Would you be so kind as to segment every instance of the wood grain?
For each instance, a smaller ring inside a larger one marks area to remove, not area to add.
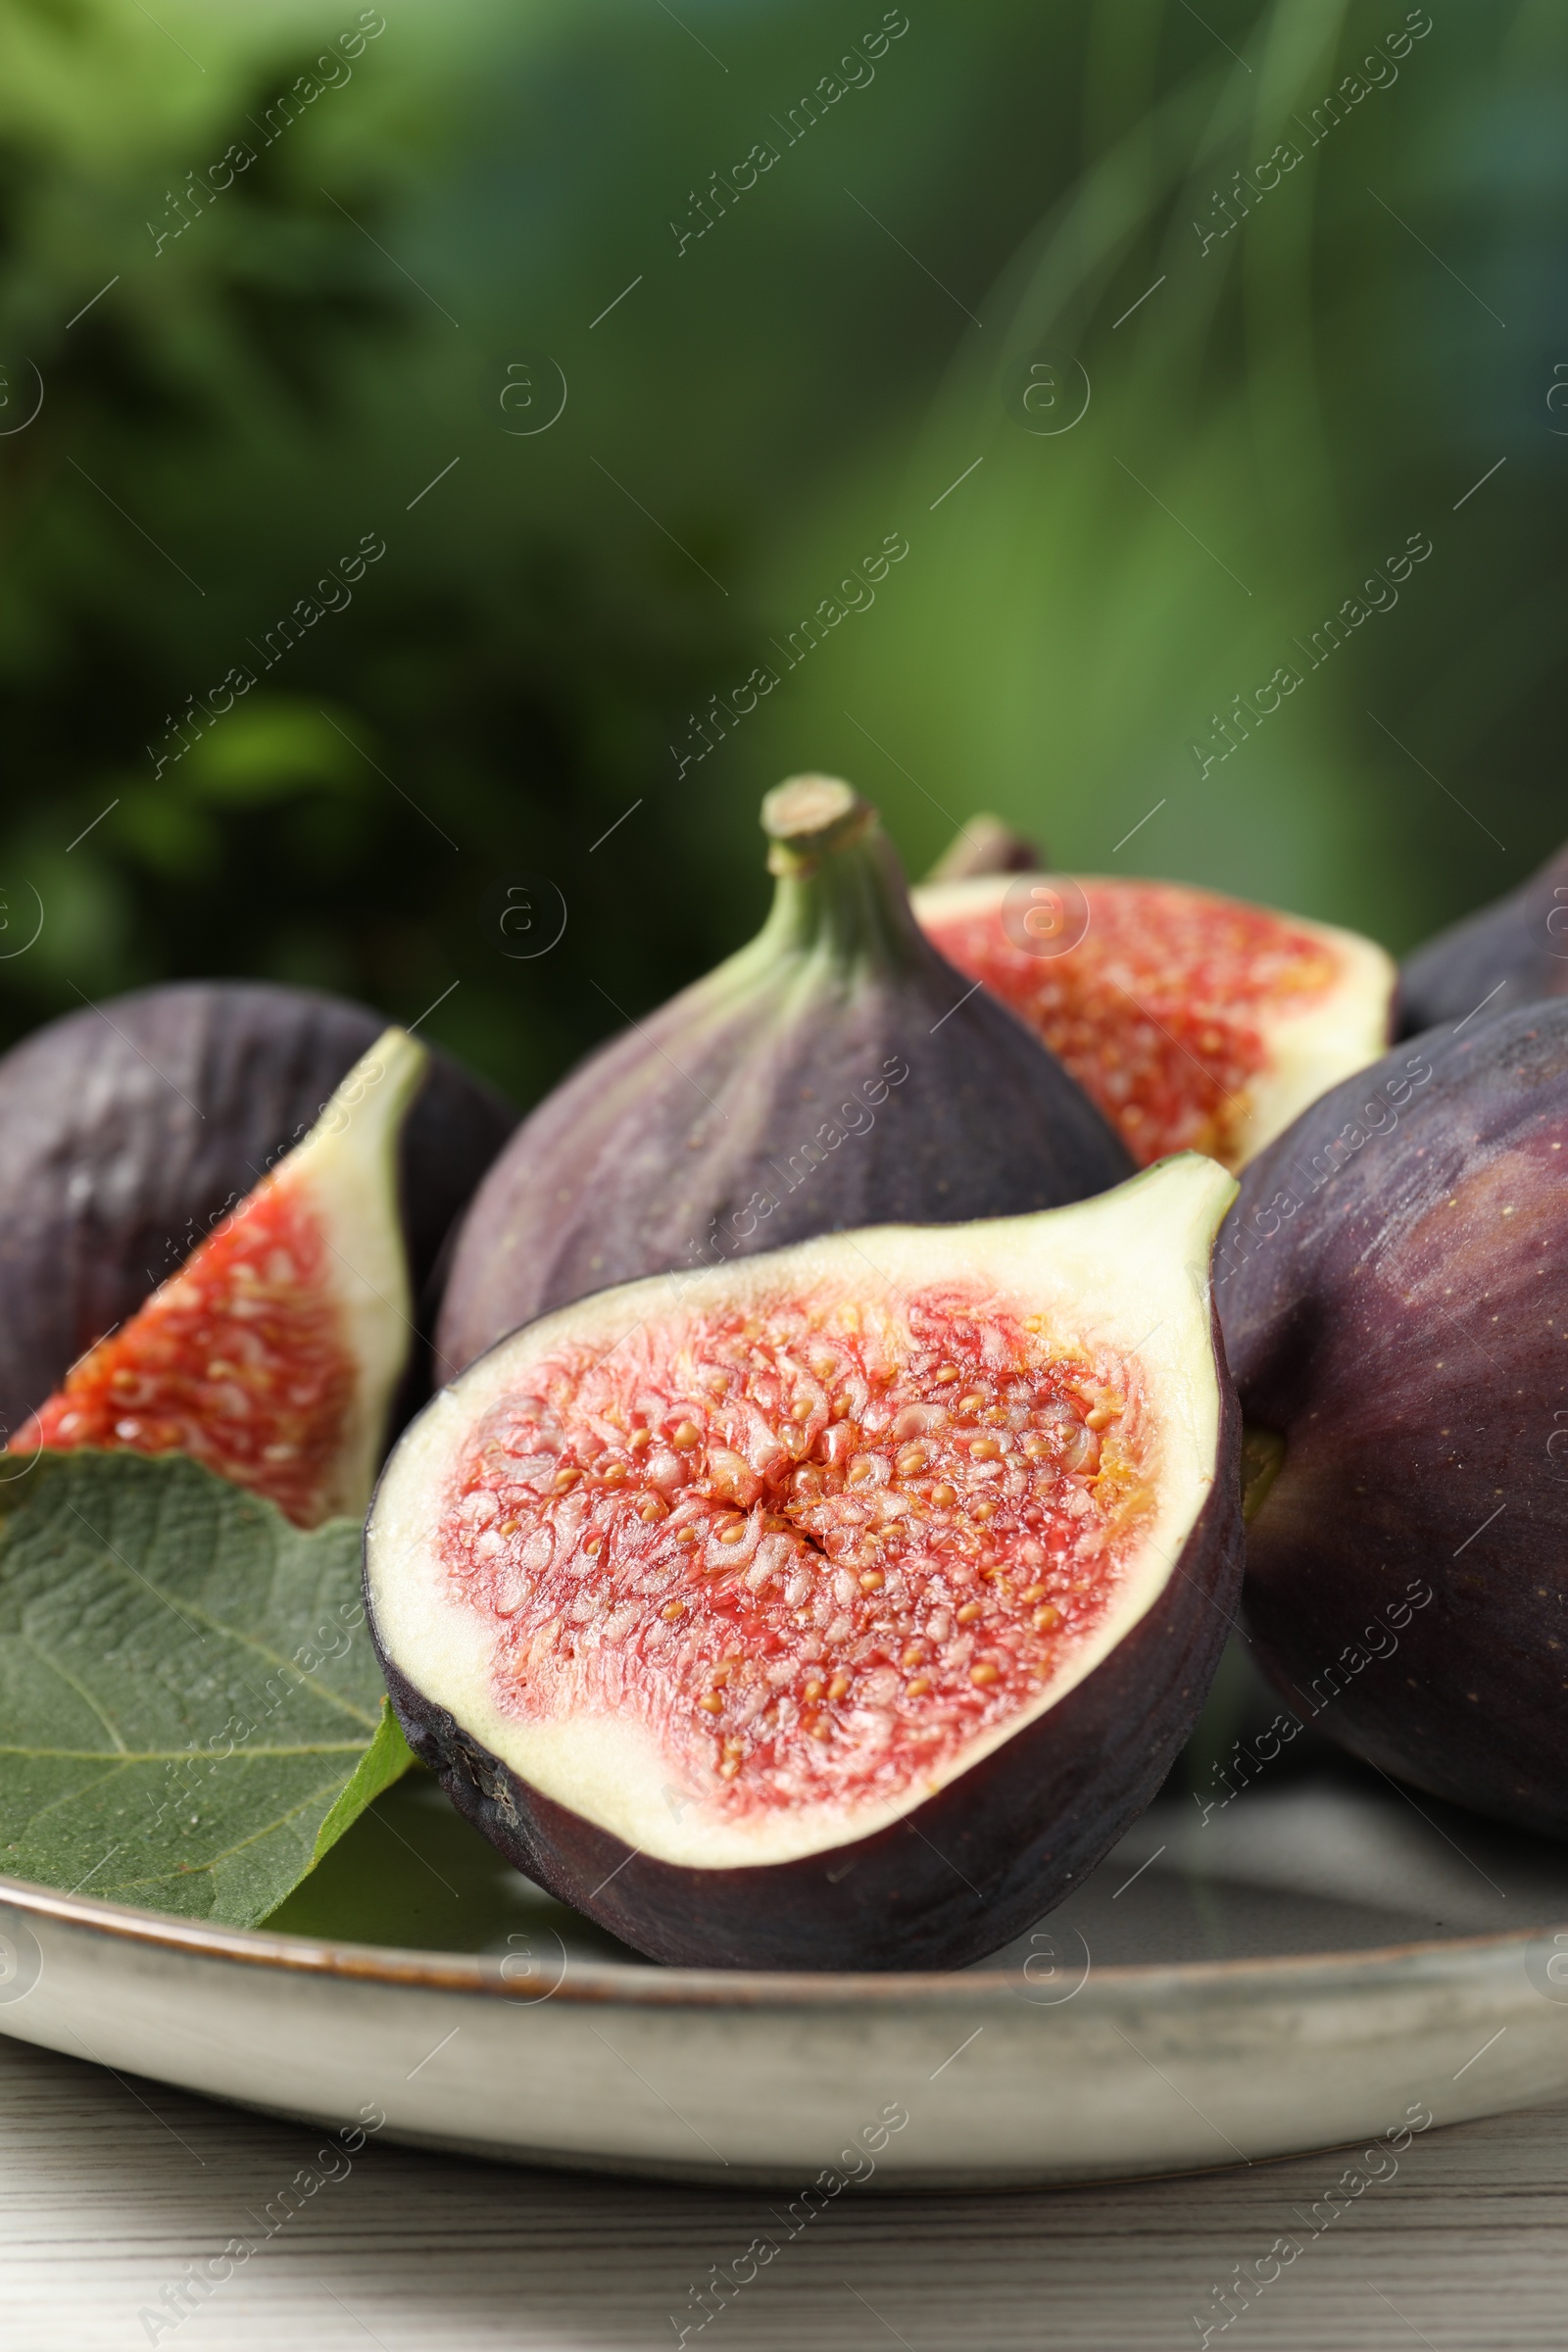
[[[0,2343],[19,2352],[120,2352],[151,2340],[188,2352],[289,2347],[291,2352],[483,2352],[674,2351],[677,2323],[692,2320],[688,2289],[776,2225],[764,2194],[711,2192],[491,2167],[371,2143],[172,2330],[143,2321],[167,2284],[236,2237],[261,2238],[264,2209],[315,2155],[321,2135],[0,2039]],[[903,2343],[908,2352],[1151,2352],[1200,2343],[1194,2317],[1234,2263],[1253,2263],[1338,2177],[1347,2157],[1327,2154],[1217,2175],[1080,2190],[916,2198],[846,2193],[687,2344],[720,2352],[861,2352]],[[1423,2134],[1402,2156],[1396,2177],[1366,2191],[1213,2344],[1258,2352],[1389,2352],[1425,2343],[1441,2352],[1560,2352],[1568,2328],[1568,2105]]]

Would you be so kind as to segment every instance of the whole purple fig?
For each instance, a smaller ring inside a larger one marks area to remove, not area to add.
[[[1250,1165],[1216,1257],[1215,1289],[1229,1360],[1247,1417],[1252,1475],[1244,1617],[1258,1655],[1298,1713],[1378,1768],[1485,1813],[1562,1836],[1568,1828],[1568,1003],[1509,1012],[1467,1033],[1421,1036],[1326,1095]]]
[[[714,1263],[830,1232],[884,1222],[949,1223],[1057,1206],[1108,1189],[1135,1165],[1111,1127],[1054,1056],[985,991],[956,972],[925,939],[911,912],[902,869],[872,808],[840,780],[805,776],[778,787],[762,804],[776,892],[768,921],[749,946],[592,1056],[524,1122],[482,1185],[460,1232],[436,1341],[445,1364],[458,1370],[514,1328],[587,1295],[649,1274]]]
[[[1568,995],[1568,849],[1566,845],[1517,889],[1441,932],[1413,953],[1401,966],[1399,989],[1401,1034],[1413,1035],[1433,1025],[1462,1023],[1486,1006],[1490,1014],[1516,1011],[1538,1001]]]

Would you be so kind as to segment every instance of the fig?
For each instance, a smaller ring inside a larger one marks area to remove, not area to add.
[[[1250,1166],[1216,1259],[1215,1295],[1250,1434],[1253,1500],[1244,1615],[1256,1652],[1298,1713],[1379,1769],[1472,1809],[1562,1837],[1568,1828],[1568,1302],[1562,1287],[1568,1245],[1568,1002],[1507,1013],[1463,1035],[1417,1039],[1317,1102]]]
[[[872,808],[839,780],[807,776],[779,786],[762,804],[776,892],[767,923],[748,947],[594,1054],[526,1119],[485,1179],[460,1231],[436,1338],[443,1360],[461,1367],[519,1324],[597,1290],[672,1267],[723,1261],[833,1230],[885,1221],[952,1222],[1058,1205],[1102,1191],[1130,1175],[1134,1163],[1102,1114],[1016,1019],[956,973],[927,943],[910,913],[903,872]]]
[[[278,1156],[306,1134],[348,1070],[376,1041],[385,1020],[363,1007],[310,991],[269,984],[211,982],[159,986],[82,1008],[39,1030],[0,1059],[0,1431],[9,1432],[59,1384],[84,1349],[126,1320]],[[433,1050],[400,1143],[400,1194],[414,1296],[423,1298],[444,1237],[516,1121],[499,1096],[446,1055]],[[428,1394],[427,1366],[418,1362],[409,1385],[408,1409]]]
[[[1388,1044],[1396,972],[1382,949],[1355,934],[1178,883],[1016,871],[1023,845],[993,819],[976,819],[972,845],[957,844],[938,871],[968,877],[934,880],[913,893],[914,913],[943,956],[971,978],[981,981],[1034,1030],[1113,1123],[1136,1160],[1145,1165],[1175,1150],[1196,1148],[1237,1171],[1324,1089],[1376,1058]]]
[[[1089,1870],[1153,1793],[1197,1716],[1229,1628],[1241,1568],[1239,1427],[1207,1287],[1211,1242],[1235,1186],[1211,1160],[1183,1154],[1096,1200],[1018,1218],[834,1234],[712,1269],[646,1279],[562,1309],[508,1337],[433,1399],[392,1451],[367,1524],[367,1607],[394,1706],[411,1743],[466,1814],[527,1875],[656,1959],[708,1967],[906,1969],[962,1966],[1024,1930]]]
[[[1405,960],[1400,975],[1401,1034],[1411,1035],[1437,1025],[1466,1022],[1485,1007],[1492,1011],[1516,1011],[1533,1003],[1568,994],[1568,849],[1566,845],[1519,887],[1433,937]]]
[[[19,1431],[10,1450],[27,1454],[83,1447],[186,1453],[228,1480],[265,1495],[301,1528],[340,1515],[363,1516],[382,1450],[388,1407],[409,1352],[411,1300],[396,1197],[396,1142],[404,1112],[424,1069],[425,1051],[408,1034],[393,1027],[355,1064],[305,1140],[281,1160],[118,1332],[97,1343]]]

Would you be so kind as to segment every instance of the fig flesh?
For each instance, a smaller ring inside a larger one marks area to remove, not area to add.
[[[1568,994],[1568,849],[1565,845],[1520,887],[1436,935],[1406,959],[1400,972],[1401,1034],[1416,1034],[1429,1027],[1465,1021],[1486,1008],[1489,1013],[1519,1010],[1529,1004]]]
[[[890,1220],[952,1222],[1060,1204],[1103,1190],[1127,1176],[1134,1164],[1108,1124],[1057,1063],[995,1002],[971,988],[928,944],[911,915],[899,863],[870,808],[838,780],[802,777],[768,795],[762,813],[777,886],[769,920],[751,945],[592,1056],[526,1119],[482,1185],[460,1232],[436,1339],[444,1361],[462,1366],[520,1323],[600,1289],[670,1268],[715,1263],[827,1231]]]
[[[262,983],[202,982],[154,987],[82,1008],[40,1029],[0,1059],[0,1437],[15,1431],[90,1345],[127,1320],[277,1158],[310,1130],[336,1087],[385,1028],[383,1016],[314,991]],[[493,1090],[435,1049],[399,1142],[399,1189],[413,1292],[422,1300],[443,1240],[516,1120]],[[400,1401],[403,1418],[429,1391],[422,1345]]]
[[[1215,1297],[1259,1472],[1243,1612],[1256,1652],[1298,1713],[1381,1770],[1481,1812],[1562,1837],[1568,1828],[1568,1003],[1506,1014],[1464,1035],[1416,1039],[1323,1098],[1250,1166],[1216,1259]]]
[[[1382,949],[1352,933],[1181,884],[1091,876],[1019,875],[1010,863],[1004,872],[928,884],[912,894],[916,916],[944,956],[998,996],[1033,1029],[1111,1120],[1140,1164],[1181,1148],[1205,1152],[1236,1171],[1322,1090],[1377,1057],[1388,1042],[1396,973]],[[996,846],[986,834],[971,862],[1017,851],[1004,832]]]
[[[281,1160],[121,1330],[97,1344],[18,1432],[12,1452],[91,1447],[187,1453],[220,1475],[270,1498],[298,1526],[310,1528],[334,1515],[364,1515],[382,1449],[389,1404],[409,1352],[411,1302],[395,1191],[396,1142],[403,1114],[423,1073],[425,1050],[404,1032],[390,1028],[349,1073],[308,1137]]]
[[[1209,1250],[1234,1186],[1214,1162],[1184,1154],[1094,1200],[1017,1219],[827,1236],[719,1269],[650,1279],[594,1297],[510,1336],[433,1400],[393,1449],[367,1525],[365,1591],[373,1634],[404,1733],[461,1809],[527,1875],[657,1959],[710,1967],[907,1969],[963,1965],[1028,1927],[1094,1864],[1153,1793],[1199,1711],[1230,1624],[1241,1565],[1238,1418],[1208,1298]]]

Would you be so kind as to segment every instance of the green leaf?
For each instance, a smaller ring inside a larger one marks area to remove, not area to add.
[[[276,1907],[358,1815],[412,1760],[388,1707],[360,1594],[360,1526],[345,1520],[302,1533],[266,1502],[184,1458],[86,1451],[47,1455],[0,1489],[0,1872],[33,1882],[229,1925],[253,1925]]]
[[[388,1699],[382,1697],[380,1720],[370,1744],[366,1748],[354,1773],[318,1831],[313,1858],[313,1868],[367,1807],[416,1762]]]

